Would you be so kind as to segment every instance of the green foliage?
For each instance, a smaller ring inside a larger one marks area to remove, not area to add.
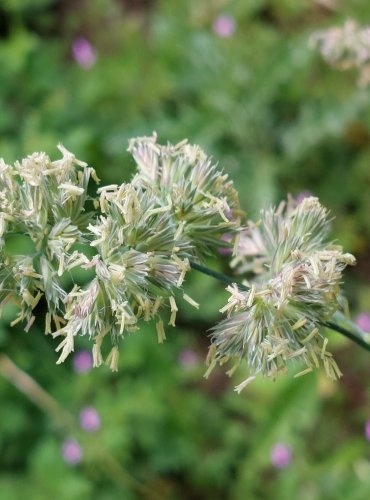
[[[258,210],[292,193],[310,190],[336,215],[334,236],[359,259],[358,267],[346,277],[352,310],[369,309],[368,264],[370,249],[369,89],[357,87],[357,74],[330,68],[308,44],[309,36],[317,30],[342,24],[349,16],[362,25],[370,14],[368,2],[332,2],[334,9],[326,8],[319,1],[241,0],[219,2],[192,0],[146,2],[107,0],[78,2],[5,0],[0,7],[0,155],[10,163],[36,150],[52,155],[58,141],[98,169],[103,185],[128,181],[134,169],[125,151],[128,138],[157,131],[161,142],[177,142],[185,137],[211,153],[230,176],[241,194],[241,204],[252,218],[258,218]],[[118,376],[105,368],[84,374],[73,373],[72,360],[55,368],[55,341],[43,335],[44,325],[36,320],[32,335],[7,327],[15,311],[5,310],[0,327],[0,347],[74,416],[86,405],[93,405],[101,415],[102,427],[95,435],[76,427],[73,432],[43,413],[4,378],[0,378],[0,492],[4,498],[24,499],[140,498],[142,494],[105,453],[152,491],[147,497],[221,499],[366,499],[369,491],[369,456],[363,430],[370,406],[368,354],[333,334],[330,341],[345,377],[335,385],[313,374],[301,379],[284,378],[276,382],[256,380],[240,397],[233,393],[221,367],[205,381],[203,361],[208,341],[204,334],[218,318],[214,311],[225,303],[225,289],[206,277],[199,281],[191,275],[187,281],[188,293],[204,307],[199,311],[186,307],[178,317],[178,328],[163,345],[158,345],[154,324],[148,323],[142,331],[126,337]],[[97,64],[83,70],[71,56],[71,45],[78,36],[85,36],[97,50]],[[62,461],[61,444],[70,435],[80,441],[85,456],[82,463],[74,467]],[[292,463],[284,470],[271,467],[270,449],[280,441],[292,448]],[[219,38],[211,27],[219,13],[235,16],[235,33],[229,38]],[[30,241],[8,241],[11,254],[26,252]],[[197,354],[199,362],[184,364],[186,348]],[[210,266],[226,272],[224,258],[209,261]],[[73,278],[82,284],[88,280],[84,274]]]

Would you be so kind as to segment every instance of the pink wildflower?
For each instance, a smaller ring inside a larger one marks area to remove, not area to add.
[[[89,406],[82,409],[80,413],[80,424],[83,429],[88,432],[95,432],[99,429],[101,424],[99,415],[97,411],[93,407]]]
[[[62,455],[65,462],[71,465],[76,465],[81,462],[83,454],[82,453],[82,449],[78,442],[72,439],[69,439],[63,442],[62,449]]]
[[[73,57],[78,64],[84,69],[89,69],[95,64],[97,57],[96,51],[89,41],[85,38],[81,37],[77,37],[74,41],[72,45],[72,53]]]
[[[215,20],[213,24],[213,32],[221,38],[230,38],[234,34],[236,27],[235,21],[233,17],[229,15],[219,15]]]
[[[286,445],[282,443],[278,443],[272,448],[271,453],[271,461],[272,465],[276,468],[283,468],[287,467],[290,463],[292,458],[292,453],[290,448]]]

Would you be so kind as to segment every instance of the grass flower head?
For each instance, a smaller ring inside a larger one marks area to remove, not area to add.
[[[324,335],[323,326],[341,306],[340,286],[342,279],[342,272],[347,265],[355,264],[354,256],[342,252],[342,248],[327,241],[329,226],[328,212],[315,197],[304,199],[298,206],[291,200],[277,209],[264,211],[260,223],[249,227],[241,237],[239,254],[233,263],[244,271],[252,269],[259,271],[248,290],[240,289],[236,284],[228,287],[230,297],[227,304],[221,311],[227,314],[227,318],[214,327],[212,338],[213,346],[211,361],[223,362],[231,357],[238,362],[243,358],[247,359],[252,377],[259,373],[274,378],[278,373],[286,371],[289,360],[301,361],[305,368],[295,376],[302,375],[322,365],[329,377],[335,379],[342,375],[327,346],[328,340]]]

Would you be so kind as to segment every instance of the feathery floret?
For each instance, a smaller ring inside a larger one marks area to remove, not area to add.
[[[273,378],[280,372],[286,371],[288,360],[293,359],[304,362],[305,368],[299,375],[323,365],[328,376],[335,379],[342,375],[327,347],[327,340],[323,333],[323,326],[341,306],[340,285],[344,268],[355,263],[353,255],[343,253],[341,247],[326,242],[329,226],[327,210],[321,206],[317,198],[310,197],[296,207],[292,200],[276,209],[263,211],[261,223],[249,227],[240,239],[240,252],[234,263],[243,270],[258,268],[259,272],[248,291],[241,290],[235,285],[227,288],[231,295],[227,304],[221,311],[227,313],[227,318],[214,327],[212,338],[213,346],[211,360],[223,361],[234,357],[238,363],[243,358],[247,359],[250,370],[253,376],[259,373]]]

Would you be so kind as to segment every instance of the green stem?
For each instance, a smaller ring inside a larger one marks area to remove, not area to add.
[[[370,351],[370,344],[366,342],[366,341],[354,334],[348,330],[330,321],[325,323],[321,323],[322,325],[343,335],[351,340],[356,343],[363,348],[368,351]]]
[[[237,284],[237,286],[241,289],[246,291],[250,288],[238,282],[234,279],[230,277],[218,272],[203,266],[192,261],[190,261],[190,265],[192,269],[196,270],[214,278],[221,282],[222,282],[229,285],[233,284]]]
[[[191,268],[202,273],[212,277],[219,281],[229,285],[236,284],[240,289],[246,291],[250,289],[247,286],[237,282],[235,279],[196,263],[192,261],[190,261]],[[366,350],[370,352],[370,343],[368,343],[360,337],[347,329],[340,326],[335,323],[329,321],[327,322],[319,323],[323,326],[339,333],[353,341]]]

